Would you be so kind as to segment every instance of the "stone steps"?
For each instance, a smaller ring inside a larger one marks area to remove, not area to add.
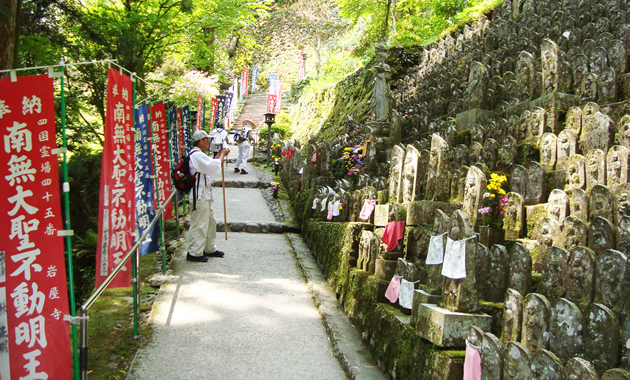
[[[234,130],[242,126],[242,125],[245,120],[249,120],[253,122],[257,129],[264,127],[264,114],[266,113],[268,93],[256,93],[254,94],[250,94],[246,99],[245,104],[240,113],[234,122],[231,129]]]

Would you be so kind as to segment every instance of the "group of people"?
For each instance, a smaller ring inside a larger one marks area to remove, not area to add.
[[[211,184],[211,175],[220,174],[223,166],[224,159],[230,152],[228,145],[228,133],[221,122],[217,122],[211,136],[203,130],[196,131],[192,137],[193,148],[189,154],[191,175],[199,174],[195,184],[196,188],[190,190],[189,199],[191,204],[190,223],[189,231],[186,238],[188,246],[187,260],[194,262],[207,262],[209,257],[224,257],[225,253],[216,248],[216,221],[212,204],[214,200]],[[239,154],[235,164],[234,173],[248,174],[245,168],[248,159],[252,136],[250,123],[244,122],[244,128],[237,129],[234,139],[238,146]],[[210,150],[214,154],[212,159],[205,152]]]

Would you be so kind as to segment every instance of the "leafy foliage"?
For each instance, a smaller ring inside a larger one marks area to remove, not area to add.
[[[360,54],[364,54],[374,43],[387,41],[392,45],[403,45],[426,44],[432,42],[445,31],[455,27],[502,3],[504,0],[403,0],[396,2],[389,0],[383,0],[371,2],[363,2],[351,0],[335,0],[341,9],[340,14],[347,19],[354,25],[364,22],[364,36],[356,51]]]

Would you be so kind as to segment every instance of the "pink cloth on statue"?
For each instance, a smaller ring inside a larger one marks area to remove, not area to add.
[[[385,297],[392,303],[396,303],[398,299],[400,294],[401,280],[403,276],[398,276],[394,275],[391,280],[385,293]]]
[[[331,203],[329,209],[327,216],[327,220],[332,220],[333,216],[334,208],[334,203]]]
[[[377,202],[377,200],[375,199],[366,199],[362,207],[360,214],[359,219],[367,221],[370,217],[374,209]]]
[[[472,346],[467,342],[466,347],[463,380],[482,380],[481,371],[481,359],[479,349]]]
[[[396,248],[398,244],[398,240],[403,237],[405,225],[405,221],[400,221],[398,222],[389,222],[386,226],[381,240],[387,245],[386,250],[390,252]]]

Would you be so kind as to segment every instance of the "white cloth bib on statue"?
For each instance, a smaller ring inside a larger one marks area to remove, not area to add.
[[[400,286],[400,292],[398,301],[400,306],[407,309],[412,309],[413,301],[413,296],[416,282],[412,282],[402,279]]]
[[[446,277],[453,279],[460,279],[466,277],[466,241],[475,238],[475,236],[465,239],[455,241],[447,237],[447,245],[441,274]]]
[[[426,260],[426,265],[438,265],[443,263],[444,257],[444,236],[446,233],[434,236],[431,236],[429,246],[428,252]]]

